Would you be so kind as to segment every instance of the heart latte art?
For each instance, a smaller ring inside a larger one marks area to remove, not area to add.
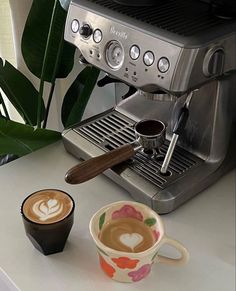
[[[65,218],[71,211],[73,207],[73,203],[70,197],[66,193],[55,190],[44,190],[33,194],[24,202],[23,207],[23,212],[26,217],[30,220],[37,223],[44,224],[48,224],[52,223],[57,222]]]
[[[138,233],[134,233],[128,234],[130,233],[125,233],[121,235],[120,236],[120,241],[122,244],[127,246],[131,248],[132,250],[137,246],[143,241],[143,236]]]
[[[141,252],[149,248],[155,244],[155,239],[153,234],[151,228],[141,221],[137,219],[133,218],[117,218],[106,223],[103,227],[101,232],[99,236],[101,242],[107,246],[111,248],[119,251],[130,252]]]

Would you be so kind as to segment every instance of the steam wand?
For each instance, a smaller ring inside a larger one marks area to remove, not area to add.
[[[180,110],[178,118],[173,130],[173,134],[164,160],[161,168],[160,171],[162,174],[166,174],[169,164],[171,159],[177,142],[180,134],[182,133],[186,125],[188,119],[189,113],[189,105],[191,101],[194,91],[191,91],[188,95],[185,102],[183,106]]]

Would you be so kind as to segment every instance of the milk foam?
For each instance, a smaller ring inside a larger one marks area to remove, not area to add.
[[[57,216],[61,214],[63,210],[63,204],[58,201],[59,200],[54,199],[50,199],[47,201],[39,200],[34,203],[32,209],[33,211],[38,217],[41,221],[45,221],[53,217]]]
[[[35,193],[28,197],[25,201],[22,208],[24,215],[30,220],[37,223],[46,224],[57,222],[63,219],[68,215],[69,215],[73,208],[73,200],[65,193],[58,190],[52,190],[43,190]]]
[[[143,240],[143,236],[141,234],[137,233],[124,233],[120,235],[119,239],[121,243],[127,246],[132,249],[133,252],[134,250],[134,248],[138,246]]]

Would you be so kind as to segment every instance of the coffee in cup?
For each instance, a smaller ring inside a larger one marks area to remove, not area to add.
[[[144,251],[148,249],[154,245],[156,241],[151,229],[143,222],[137,219],[130,217],[124,218],[118,218],[110,221],[104,225],[99,236],[100,241],[106,246],[115,250],[127,252],[133,252],[135,253]]]
[[[21,211],[26,233],[33,245],[41,252],[46,255],[63,251],[67,239],[73,224],[75,204],[71,196],[63,191],[55,189],[45,189],[36,192],[27,197],[23,202],[21,207]]]
[[[175,240],[168,237],[165,233],[163,224],[160,216],[149,207],[141,203],[130,201],[120,201],[105,206],[96,212],[91,219],[89,226],[91,235],[96,245],[98,252],[100,265],[103,271],[112,279],[122,282],[136,282],[145,278],[150,272],[155,262],[177,265],[185,264],[188,260],[189,256],[188,252],[182,244]],[[180,255],[178,258],[173,258],[159,255],[159,250],[163,244],[168,244],[176,248]]]

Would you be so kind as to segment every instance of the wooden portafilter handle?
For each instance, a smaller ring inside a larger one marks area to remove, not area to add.
[[[127,144],[104,154],[90,159],[83,162],[79,164],[68,170],[65,176],[65,181],[70,184],[79,184],[89,180],[95,177],[103,172],[109,168],[122,162],[130,158],[134,155],[136,151],[133,145]]]

